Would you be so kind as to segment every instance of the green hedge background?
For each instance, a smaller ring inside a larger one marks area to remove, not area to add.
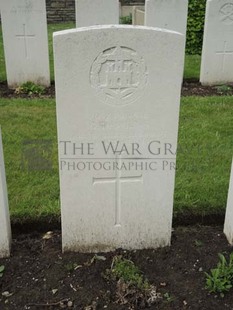
[[[189,0],[189,11],[188,16],[187,33],[186,54],[201,54],[203,37],[204,30],[205,10],[206,4],[206,0]]]
[[[205,15],[206,4],[206,0],[189,0],[189,6],[187,28],[186,54],[195,55],[201,55],[204,29]],[[121,19],[121,23],[126,24],[131,24],[132,22],[132,16],[128,16],[130,17],[125,17]],[[129,3],[132,3],[132,0],[128,0]],[[125,0],[122,4],[127,4]],[[145,3],[141,3],[142,5]],[[137,1],[140,2],[142,1]]]

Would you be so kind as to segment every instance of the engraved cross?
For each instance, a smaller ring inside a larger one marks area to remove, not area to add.
[[[26,24],[23,24],[23,34],[16,35],[17,38],[24,39],[24,43],[25,53],[26,58],[28,58],[28,41],[26,40],[33,38],[35,38],[35,35],[31,35],[27,34],[26,28]]]
[[[136,176],[126,176],[122,177],[121,170],[116,169],[116,175],[113,177],[93,178],[93,185],[100,184],[105,184],[114,183],[115,185],[115,226],[120,228],[121,224],[121,188],[123,183],[131,182],[143,182],[143,180],[142,175]],[[118,167],[119,167],[121,163],[121,158],[120,161],[118,157],[117,156],[116,161],[118,163]]]
[[[227,51],[227,43],[228,42],[224,41],[224,46],[223,51],[220,51],[216,52],[217,55],[221,55],[222,57],[222,61],[221,68],[222,72],[224,71],[225,63],[226,55],[233,55],[233,51]]]

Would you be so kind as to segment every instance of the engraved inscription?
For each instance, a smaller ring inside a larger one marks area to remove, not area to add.
[[[233,55],[233,51],[231,51],[227,50],[227,43],[228,42],[224,41],[224,47],[222,51],[220,51],[216,52],[216,54],[221,56],[222,58],[221,64],[221,68],[222,72],[224,72],[225,66],[226,56],[229,55]]]
[[[133,176],[123,177],[120,170],[116,169],[116,173],[115,177],[113,177],[93,178],[93,185],[98,184],[114,183],[115,185],[115,227],[120,227],[121,225],[121,189],[122,183],[131,182],[141,182],[142,184],[143,180],[142,175],[137,176]],[[117,157],[115,161],[121,164],[121,160]]]
[[[233,22],[233,3],[228,3],[224,5],[221,8],[219,14],[220,12],[220,19],[224,24],[231,25]]]
[[[90,75],[90,82],[92,87],[95,88],[101,100],[107,103],[118,105],[126,104],[135,101],[141,94],[147,82],[147,70],[144,59],[137,54],[137,52],[127,47],[117,46],[118,47],[113,47],[102,52],[95,60],[91,68]]]
[[[27,35],[26,26],[27,25],[23,24],[23,33],[21,34],[16,35],[17,38],[22,39],[24,40],[24,44],[25,56],[27,58],[29,57],[28,44],[28,40],[36,37],[34,36],[36,35],[32,35],[28,34]]]
[[[140,132],[140,128],[145,134],[145,131],[150,129],[149,118],[146,114],[147,113],[143,112],[139,115],[138,115],[134,112],[133,112],[129,115],[124,115],[124,113],[120,114],[119,113],[115,114],[114,112],[106,114],[105,113],[104,115],[102,111],[94,114],[92,119],[91,126],[91,127],[93,131],[105,129],[111,130],[109,129],[118,129],[120,130],[123,126],[129,130],[135,128],[136,125]]]

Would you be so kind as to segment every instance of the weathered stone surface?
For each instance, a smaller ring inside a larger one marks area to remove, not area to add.
[[[224,229],[224,232],[230,244],[233,245],[233,163],[232,161],[232,166],[230,180],[229,189],[227,206],[226,213]]]
[[[188,11],[188,0],[146,0],[146,5],[145,24],[146,26],[162,28],[174,31],[180,32],[186,36],[187,21]]]
[[[5,171],[4,160],[2,142],[1,127],[0,130],[0,258],[6,257],[10,256],[11,236],[10,219],[9,215],[8,198],[6,180]]]
[[[201,73],[200,80],[203,85],[216,85],[229,83],[233,83],[233,39],[232,41],[233,33],[233,1],[225,0],[208,0],[206,10],[205,25],[203,47],[202,52]]]
[[[127,26],[96,26],[54,33],[55,67],[59,150],[63,251],[108,251],[117,248],[134,249],[153,248],[170,245],[172,219],[175,167],[181,84],[183,69],[183,54],[184,36],[174,32],[152,28]],[[165,151],[166,146],[170,151]]]
[[[132,24],[135,25],[139,25],[144,26],[145,24],[145,7],[141,6],[134,6],[133,9],[132,20]]]
[[[76,0],[76,26],[79,27],[83,27],[96,25],[115,24],[119,24],[119,1],[117,0]]]
[[[45,0],[9,0],[1,2],[1,13],[3,36],[6,66],[8,86],[14,88],[26,82],[30,81],[40,85],[49,86],[50,84],[49,56],[48,51],[48,42],[46,17]]]

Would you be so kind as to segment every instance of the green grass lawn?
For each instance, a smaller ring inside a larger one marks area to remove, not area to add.
[[[56,134],[55,100],[35,99],[31,100],[19,99],[0,99],[0,123],[2,127],[10,206],[13,222],[49,218],[60,217],[59,200],[59,193]],[[176,180],[175,201],[175,214],[179,215],[188,211],[198,215],[211,214],[223,214],[226,203],[231,161],[233,150],[233,97],[187,97],[182,99],[179,138],[178,167]],[[26,140],[53,140],[53,170],[42,172],[24,170],[21,163],[25,163],[24,156],[26,148],[21,144]]]
[[[201,57],[198,55],[187,55],[186,58],[185,63],[184,78],[189,79],[199,79],[200,65],[200,61]],[[52,80],[54,80],[53,50],[52,43],[52,36],[53,32],[67,29],[74,28],[76,24],[72,23],[63,23],[59,24],[49,24],[48,27],[49,50],[50,63],[51,79]],[[6,74],[5,63],[3,47],[2,32],[0,27],[0,81],[5,81],[6,79]]]
[[[199,55],[186,55],[185,60],[184,77],[186,79],[194,79],[199,80],[200,74],[201,56]]]

